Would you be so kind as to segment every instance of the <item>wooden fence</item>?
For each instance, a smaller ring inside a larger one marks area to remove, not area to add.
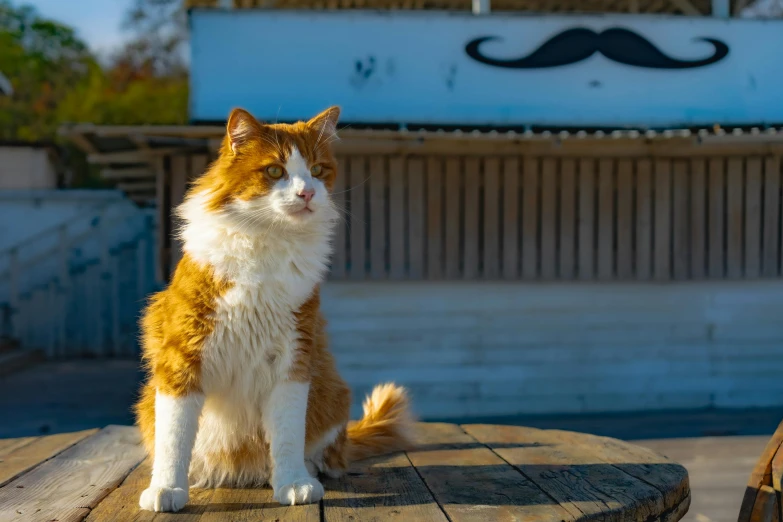
[[[779,151],[773,146],[704,147],[674,140],[651,147],[638,140],[623,147],[611,140],[557,149],[479,140],[463,146],[459,141],[433,141],[426,146],[405,148],[378,141],[342,143],[339,151],[340,175],[333,195],[345,218],[336,234],[331,276],[335,280],[551,280],[648,281],[775,278],[781,276],[781,168]],[[208,155],[174,156],[161,160],[158,192],[163,219],[182,198],[187,180],[203,171]],[[171,220],[161,219],[164,226],[160,247],[165,270],[179,259],[178,244],[170,242]]]

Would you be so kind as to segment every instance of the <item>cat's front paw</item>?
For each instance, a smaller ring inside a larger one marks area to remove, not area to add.
[[[324,495],[324,489],[321,483],[315,478],[308,476],[289,481],[283,481],[286,483],[274,487],[274,499],[283,505],[289,505],[313,503],[321,500]]]
[[[188,501],[189,495],[187,489],[160,487],[152,486],[142,492],[139,503],[141,508],[145,510],[157,512],[176,512],[182,509]]]

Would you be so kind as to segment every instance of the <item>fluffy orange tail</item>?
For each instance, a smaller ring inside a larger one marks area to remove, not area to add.
[[[405,389],[394,384],[389,383],[376,386],[366,398],[363,404],[364,415],[361,420],[349,424],[347,431],[348,440],[347,457],[350,462],[397,451],[413,448],[413,421],[410,414],[408,397]]]

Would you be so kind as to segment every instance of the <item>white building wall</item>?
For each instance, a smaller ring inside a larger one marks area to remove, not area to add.
[[[54,167],[50,161],[48,152],[45,148],[35,147],[16,147],[0,146],[0,190],[17,189],[54,189],[57,185],[57,176]]]

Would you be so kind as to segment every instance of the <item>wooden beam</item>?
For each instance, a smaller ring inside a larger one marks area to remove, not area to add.
[[[106,179],[116,180],[123,179],[144,179],[146,178],[155,179],[155,172],[150,168],[139,167],[139,168],[114,169],[110,168],[103,169],[101,172],[102,177]]]
[[[690,16],[704,16],[689,0],[671,0],[672,4],[684,14]]]
[[[168,148],[150,149],[146,151],[127,151],[107,153],[97,153],[88,155],[88,162],[96,164],[127,163],[146,163],[152,157],[158,157],[184,151],[180,148]]]
[[[155,180],[150,182],[121,182],[117,184],[117,188],[125,192],[137,192],[141,191],[154,193],[157,187]]]

